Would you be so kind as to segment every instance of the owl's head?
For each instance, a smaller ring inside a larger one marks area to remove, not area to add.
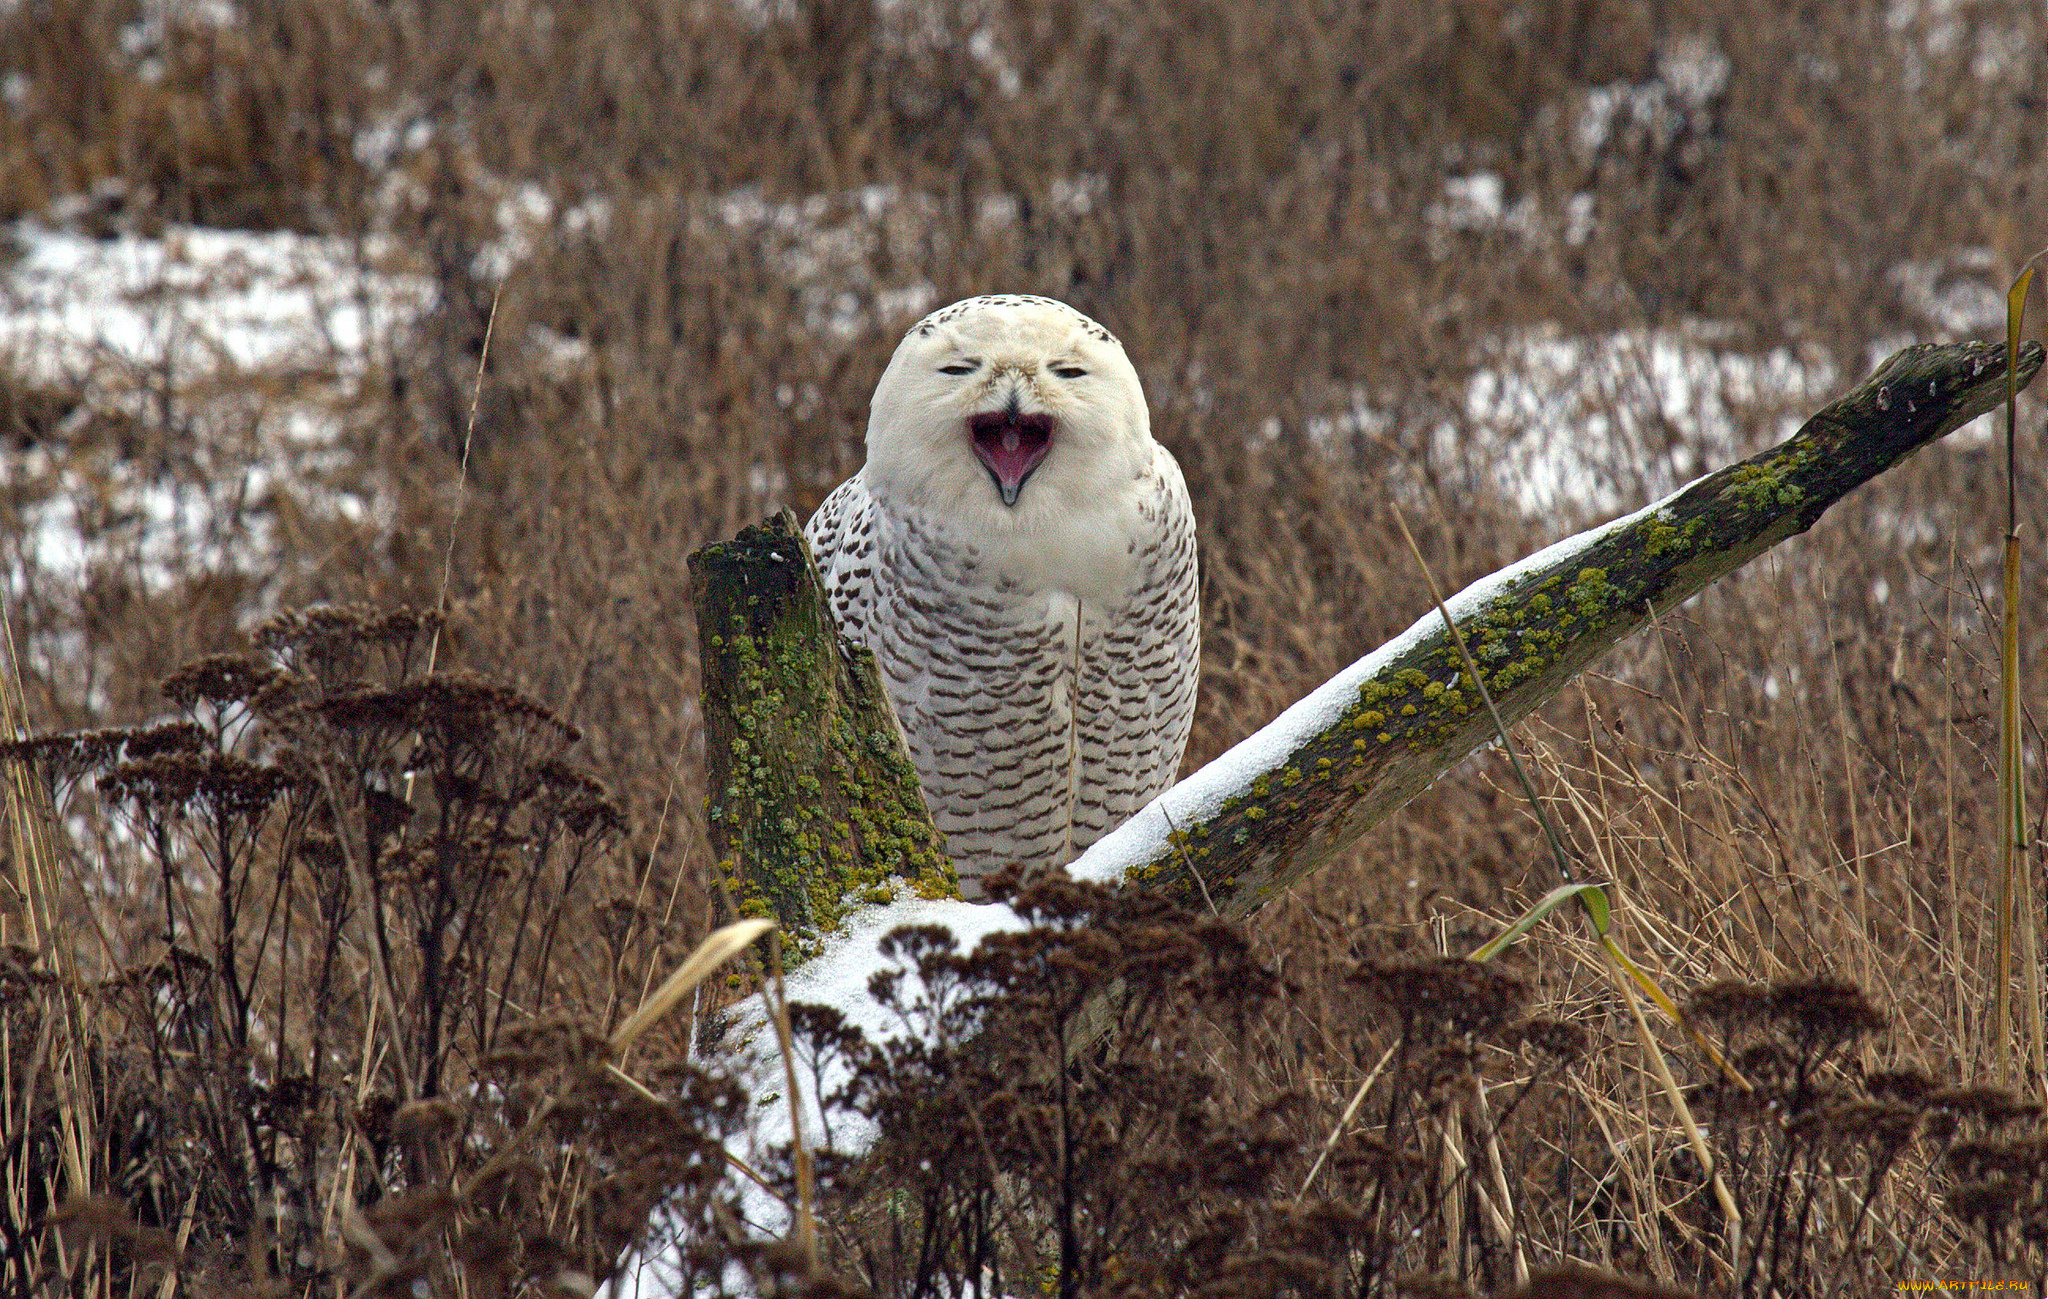
[[[1095,321],[1057,300],[1025,295],[996,295],[966,299],[928,315],[899,344],[874,393],[868,430],[866,478],[872,489],[908,504],[954,511],[969,510],[1005,530],[1093,509],[1128,489],[1150,462],[1153,446],[1140,379],[1115,337]]]

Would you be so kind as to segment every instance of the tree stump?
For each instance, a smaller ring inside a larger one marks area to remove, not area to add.
[[[872,655],[837,636],[819,576],[793,512],[787,511],[688,557],[700,638],[709,789],[707,817],[711,842],[743,914],[776,918],[799,955],[812,949],[820,936],[836,928],[846,907],[891,898],[893,877],[923,897],[958,896],[958,883],[927,810]]]

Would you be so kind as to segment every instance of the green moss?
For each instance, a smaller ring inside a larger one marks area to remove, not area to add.
[[[1588,567],[1580,570],[1577,578],[1564,594],[1578,616],[1595,623],[1619,604],[1621,590],[1609,582],[1606,570],[1602,568]]]
[[[816,708],[819,693],[799,630],[787,640],[736,635],[719,639],[734,686],[731,764],[728,779],[714,801],[713,818],[739,828],[736,841],[746,846],[750,871],[728,870],[742,911],[753,916],[783,913],[793,959],[802,959],[842,923],[847,908],[897,896],[900,882],[922,897],[958,896],[957,879],[922,814],[914,771],[897,751],[895,734],[885,718],[879,726],[842,698]],[[790,773],[772,767],[763,755],[784,752],[780,737],[794,733],[824,736],[819,764],[851,810],[835,815],[830,791],[815,772]],[[801,794],[801,805],[764,820],[766,808],[788,806],[786,788]]]
[[[1675,554],[1686,554],[1695,550],[1705,534],[1704,520],[1695,518],[1681,527],[1673,523],[1667,514],[1661,512],[1644,527],[1645,553],[1650,557],[1659,558]]]
[[[1761,463],[1744,463],[1731,470],[1725,492],[1751,511],[1774,512],[1795,507],[1805,498],[1804,489],[1789,481],[1789,475],[1807,468],[1815,457],[1812,447],[1802,446],[1795,450],[1775,456]]]

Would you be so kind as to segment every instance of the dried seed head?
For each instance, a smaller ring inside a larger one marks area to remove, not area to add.
[[[511,1077],[559,1068],[600,1066],[611,1057],[609,1042],[577,1022],[566,1018],[547,1018],[510,1027],[501,1033],[495,1046],[480,1061],[484,1068],[502,1077]]]
[[[1633,1279],[1583,1265],[1567,1263],[1547,1268],[1535,1273],[1526,1285],[1508,1292],[1504,1299],[1695,1299],[1694,1292],[1665,1286],[1651,1281]]]
[[[100,792],[110,799],[136,803],[139,807],[169,810],[201,803],[224,817],[257,821],[291,783],[279,769],[249,762],[232,755],[216,752],[167,751],[136,761],[123,762],[100,780]]]
[[[1435,1277],[1412,1275],[1393,1279],[1395,1299],[1481,1299],[1480,1293],[1465,1282],[1454,1277]]]
[[[65,784],[85,774],[103,769],[119,760],[124,743],[138,733],[121,729],[103,729],[91,731],[34,736],[0,743],[0,762],[14,761],[26,764],[51,785]]]
[[[1996,1235],[2019,1204],[2024,1187],[2021,1183],[2006,1178],[1994,1178],[1956,1186],[1945,1198],[1945,1207],[1952,1216],[1990,1236]]]
[[[1361,986],[1372,999],[1405,1024],[1442,1024],[1459,1033],[1484,1033],[1497,1030],[1517,1017],[1529,994],[1526,983],[1491,964],[1452,956],[1363,961],[1349,974],[1349,981]]]
[[[370,1228],[386,1240],[403,1239],[456,1222],[460,1207],[451,1191],[441,1187],[423,1187],[384,1198],[368,1209],[364,1215]]]
[[[178,1259],[179,1251],[175,1238],[165,1229],[140,1225],[131,1217],[128,1205],[115,1196],[103,1195],[71,1199],[51,1210],[43,1220],[46,1225],[73,1238],[72,1249],[79,1249],[89,1242],[110,1246],[136,1264],[160,1266],[172,1264]]]
[[[1737,1070],[1754,1085],[1759,1092],[1777,1093],[1790,1086],[1798,1071],[1798,1057],[1778,1041],[1756,1043],[1742,1051],[1734,1058]]]
[[[439,612],[419,612],[403,607],[382,612],[362,604],[335,604],[281,612],[257,627],[256,642],[291,667],[303,670],[331,684],[356,677],[372,651],[387,651],[404,660],[419,637],[430,634],[443,623]]]
[[[1464,1043],[1445,1043],[1425,1052],[1415,1063],[1406,1082],[1417,1094],[1425,1094],[1449,1087],[1473,1076],[1479,1069],[1479,1053],[1477,1049]]]
[[[127,732],[123,746],[125,757],[132,761],[163,754],[180,753],[198,753],[207,747],[207,733],[195,723],[188,721],[174,721]]]
[[[2040,1104],[2019,1101],[2010,1090],[1980,1085],[1943,1088],[1930,1093],[1923,1099],[1929,1109],[1941,1111],[1959,1118],[1974,1118],[1990,1130],[2018,1118],[2038,1116],[2041,1112]]]
[[[396,1108],[392,1117],[391,1132],[396,1140],[418,1149],[440,1146],[453,1134],[460,1120],[454,1101],[446,1097],[435,1097],[410,1102]]]
[[[1925,1104],[1927,1099],[1935,1090],[1935,1084],[1928,1074],[1917,1068],[1908,1067],[1899,1069],[1876,1071],[1866,1074],[1864,1081],[1865,1090],[1875,1099],[1890,1100],[1917,1107]]]
[[[1360,1131],[1345,1133],[1332,1152],[1328,1165],[1332,1173],[1353,1184],[1369,1184],[1375,1182],[1398,1184],[1427,1172],[1431,1165],[1425,1157],[1407,1150],[1396,1148],[1376,1134]]]
[[[386,1093],[371,1093],[356,1106],[351,1117],[353,1128],[375,1147],[380,1147],[391,1139],[397,1100]]]
[[[2039,1179],[2048,1164],[2048,1138],[2033,1136],[2007,1140],[1970,1139],[1956,1142],[1944,1154],[1944,1161],[1958,1178],[1963,1181],[1984,1180],[1999,1176],[2030,1181]]]
[[[1728,1035],[1762,1021],[1770,1010],[1769,994],[1757,985],[1734,979],[1724,979],[1711,982],[1695,990],[1681,1008],[1684,1019],[1696,1026],[1707,1024],[1720,1025]]]
[[[1570,1064],[1583,1057],[1590,1043],[1590,1034],[1580,1025],[1553,1018],[1540,1017],[1526,1020],[1512,1031],[1506,1044],[1511,1047],[1521,1046],[1552,1057],[1561,1063]]]
[[[1876,1101],[1860,1101],[1845,1103],[1837,1117],[1838,1130],[1845,1141],[1888,1155],[1910,1140],[1918,1128],[1920,1112],[1918,1107],[1898,1102]]]
[[[182,666],[162,682],[162,693],[180,708],[190,709],[202,699],[217,706],[246,700],[256,695],[283,673],[267,659],[252,655],[223,654],[208,656]]]
[[[534,773],[546,811],[559,818],[574,835],[622,833],[627,827],[625,812],[610,796],[599,781],[558,759],[549,759],[538,766]]]
[[[1884,1029],[1887,1020],[1855,984],[1845,981],[1823,978],[1774,984],[1769,994],[1771,1019],[1797,1042],[1809,1048],[1828,1048]]]
[[[1918,1124],[1919,1112],[1916,1108],[1889,1102],[1851,1099],[1829,1101],[1810,1109],[1787,1126],[1789,1132],[1823,1147],[1836,1150],[1870,1149],[1882,1156],[1894,1152],[1912,1136]]]

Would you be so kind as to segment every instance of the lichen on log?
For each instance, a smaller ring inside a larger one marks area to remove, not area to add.
[[[1860,387],[1824,408],[1784,443],[1705,477],[1636,514],[1552,548],[1446,602],[1505,722],[1511,725],[1552,696],[1595,657],[1716,579],[1811,525],[1849,491],[2002,401],[2007,387],[2002,343],[1911,346],[1890,358]],[[1496,738],[1496,728],[1438,614],[1432,610],[1405,636],[1370,656],[1299,705],[1309,719],[1278,735],[1288,717],[1175,787],[1118,833],[1097,844],[1076,868],[1098,878],[1108,869],[1162,890],[1187,904],[1242,916],[1361,837],[1468,753]],[[2032,342],[2019,355],[2019,387],[2031,382],[2043,364],[2042,346]]]
[[[870,653],[837,637],[817,571],[794,514],[785,510],[734,538],[688,556],[699,630],[709,791],[707,813],[710,841],[743,913],[776,918],[799,955],[836,927],[845,907],[893,897],[892,876],[924,897],[957,896],[958,882],[918,790],[917,779]]]

